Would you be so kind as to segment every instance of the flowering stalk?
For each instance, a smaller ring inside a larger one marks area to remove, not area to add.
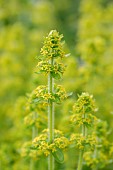
[[[84,148],[80,150],[79,153],[78,167],[77,170],[82,170],[83,160],[83,158]],[[82,124],[82,133],[83,137],[86,137],[87,133],[86,135],[87,130],[85,124]],[[83,118],[84,120],[86,117],[86,115],[84,111]]]
[[[37,129],[35,124],[32,128],[32,142],[33,140],[38,134],[37,133]],[[33,170],[34,168],[34,162],[32,158],[31,157],[30,166],[30,170]],[[37,113],[35,112],[33,112],[32,115],[34,122],[36,121],[37,117]]]
[[[37,154],[39,157],[43,155],[48,156],[48,170],[54,170],[54,158],[57,162],[62,163],[64,160],[64,156],[62,150],[68,148],[66,147],[70,144],[67,138],[63,135],[63,133],[58,130],[54,130],[54,103],[60,104],[62,101],[68,97],[64,88],[60,85],[58,85],[54,84],[54,79],[61,79],[63,74],[65,70],[65,66],[62,62],[60,63],[59,64],[59,59],[63,59],[66,55],[63,49],[63,45],[64,43],[62,41],[63,35],[59,35],[59,34],[56,30],[52,30],[45,39],[43,45],[40,52],[41,54],[42,55],[38,57],[38,65],[37,63],[38,70],[39,71],[35,73],[43,73],[48,76],[48,84],[46,85],[41,85],[36,88],[32,93],[30,99],[30,103],[32,103],[35,108],[35,109],[40,105],[44,107],[48,107],[48,129],[44,129],[41,134],[34,138],[34,134],[33,137],[32,143],[27,143],[29,144],[24,145],[23,151],[29,153],[33,152]]]
[[[92,97],[94,96],[87,94],[89,93],[82,93],[81,97],[80,95],[76,103],[74,104],[73,109],[73,113],[74,113],[71,118],[71,121],[72,123],[77,125],[82,128],[82,129],[81,133],[73,134],[71,136],[70,140],[72,144],[75,144],[75,148],[77,146],[79,150],[79,157],[77,170],[82,170],[83,161],[84,151],[86,148],[86,144],[89,148],[89,150],[93,149],[95,145],[96,141],[95,137],[96,136],[87,134],[87,129],[92,127],[96,119],[97,118],[90,113],[92,113],[96,111],[95,104],[93,99]]]
[[[48,85],[46,86],[39,86],[35,91],[35,99],[37,99],[39,103],[40,102],[41,102],[47,106],[48,106],[48,140],[44,142],[46,146],[45,145],[45,150],[43,149],[45,155],[48,156],[48,169],[50,170],[54,170],[54,156],[58,161],[62,161],[63,160],[63,156],[62,152],[59,147],[60,146],[56,146],[55,141],[57,142],[57,141],[54,136],[54,103],[59,103],[67,97],[65,90],[61,85],[55,85],[55,88],[54,85],[54,79],[60,79],[62,76],[65,70],[65,66],[63,63],[59,63],[59,58],[61,58],[61,59],[65,57],[65,54],[63,50],[63,44],[61,41],[63,37],[62,35],[58,35],[60,34],[55,30],[50,31],[50,32],[46,38],[45,36],[45,40],[41,49],[41,57],[39,57],[38,67],[39,73],[43,73],[46,75],[48,75]],[[58,156],[58,152],[61,156],[59,159]],[[61,137],[57,140],[62,141]],[[63,147],[65,148],[65,144]],[[35,144],[35,139],[34,142]]]
[[[108,134],[109,134],[107,130],[108,126],[106,121],[103,121],[99,119],[98,120],[95,125],[95,133],[97,140],[97,145],[95,145],[95,149],[92,155],[93,159],[92,164],[92,170],[97,170],[99,166],[105,167],[108,163],[109,162],[109,158],[108,154],[110,149],[110,145],[111,145],[109,141],[107,140]],[[106,148],[106,144],[107,142],[107,146]],[[106,152],[107,150],[107,154]]]
[[[48,128],[49,132],[48,130],[48,135],[49,143],[53,143],[52,142],[54,139],[54,102],[49,100],[48,111]],[[48,93],[49,93],[53,94],[54,90],[54,79],[51,74],[52,73],[49,73],[48,78]],[[50,154],[48,158],[48,168],[49,170],[53,170],[54,168],[54,158],[52,154]],[[52,67],[54,64],[54,60],[52,57],[49,61],[49,62],[51,65]]]
[[[32,140],[38,135],[37,132],[38,134],[37,130],[39,129],[37,129],[35,124],[32,128]],[[37,113],[35,112],[33,112],[33,117],[34,123],[36,121],[37,117]]]
[[[94,154],[94,159],[96,159],[97,155],[97,147],[95,145]],[[93,170],[97,170],[97,167],[95,166],[91,169]]]

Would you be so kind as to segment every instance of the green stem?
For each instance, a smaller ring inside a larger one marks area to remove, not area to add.
[[[48,136],[49,141],[51,144],[54,139],[54,103],[51,101],[49,101],[48,110],[48,131],[49,129]],[[48,93],[51,93],[51,95],[54,91],[54,79],[52,77],[51,72],[48,76]],[[54,170],[54,158],[52,154],[50,154],[48,158],[48,170]],[[52,57],[49,62],[51,65],[51,66],[54,65],[54,61]]]
[[[83,155],[84,151],[85,150],[81,150],[80,149],[79,154],[78,166],[77,170],[82,170]]]
[[[35,124],[32,128],[32,141],[37,135],[37,130]],[[30,170],[33,170],[34,168],[34,163],[32,158],[31,157],[30,164]],[[37,117],[37,113],[35,112],[33,112],[33,120],[35,121]]]
[[[79,151],[79,157],[77,170],[82,170],[83,162],[83,157],[84,149],[83,149]],[[83,124],[82,127],[82,133],[85,138],[87,131],[87,130],[86,126]],[[83,117],[84,119],[86,116],[84,112]]]
[[[35,124],[32,128],[32,141],[38,134]],[[35,112],[33,112],[33,120],[36,121],[37,117],[37,113]]]
[[[97,156],[97,146],[95,144],[94,154],[94,158],[98,157]],[[94,168],[93,166],[92,170],[97,170],[97,168],[94,164]],[[98,141],[98,138],[97,139]]]

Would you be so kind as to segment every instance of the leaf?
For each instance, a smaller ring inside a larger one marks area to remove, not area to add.
[[[69,57],[70,55],[70,53],[66,54],[65,53],[65,57]]]
[[[34,101],[32,102],[36,103],[40,102],[41,99],[40,98],[36,98],[32,100]]]
[[[36,74],[40,74],[42,72],[33,72]]]
[[[36,56],[35,59],[40,60],[40,62],[43,56],[39,55],[40,56]]]
[[[52,153],[55,159],[58,163],[63,163],[64,161],[64,155],[61,149],[60,148],[56,148],[56,151]]]
[[[51,73],[53,78],[57,79],[61,79],[61,75],[58,73],[54,74],[56,73],[53,72]]]
[[[37,150],[37,147],[33,146],[30,146],[29,149],[33,150]]]
[[[67,97],[69,97],[73,95],[73,92],[69,92],[71,93],[67,93]]]
[[[35,59],[39,59],[39,56],[35,56]]]

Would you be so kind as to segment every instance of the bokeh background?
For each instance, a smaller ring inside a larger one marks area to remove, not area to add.
[[[67,52],[71,53],[70,57],[66,58],[67,70],[61,82],[68,92],[73,92],[73,97],[62,104],[62,109],[57,108],[57,112],[55,126],[59,129],[66,129],[65,122],[67,122],[69,117],[69,111],[77,95],[82,92],[87,91],[94,95],[99,110],[97,114],[98,117],[108,122],[108,128],[110,132],[109,139],[112,143],[113,139],[113,63],[113,0],[34,0],[0,0],[0,170],[30,170],[30,159],[23,159],[20,155],[20,150],[22,143],[30,138],[31,129],[25,129],[23,122],[25,114],[25,102],[26,94],[31,92],[34,88],[40,84],[46,83],[45,78],[35,75],[34,70],[37,64],[35,56],[40,55],[40,49],[42,46],[43,38],[51,29],[55,29],[62,33],[66,42],[65,48]],[[69,152],[69,157],[66,155],[66,162],[62,165],[56,165],[57,170],[72,170],[76,169],[77,155],[76,150]],[[44,160],[42,159],[36,163],[36,165],[33,170],[43,170],[47,169],[46,162],[44,167]],[[113,170],[113,163],[104,168],[104,170]],[[87,166],[83,169],[90,170]],[[58,123],[59,119],[61,123]]]

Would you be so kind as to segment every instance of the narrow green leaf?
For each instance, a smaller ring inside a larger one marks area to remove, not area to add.
[[[36,74],[40,74],[42,72],[33,72]]]
[[[63,163],[64,161],[64,155],[61,149],[59,147],[58,149],[57,147],[56,152],[52,153],[55,159],[58,163]]]
[[[33,99],[34,104],[35,103],[38,103],[41,99],[40,98],[37,98]]]
[[[70,55],[70,53],[66,54],[65,53],[65,57],[69,57]]]
[[[73,95],[73,92],[69,92],[71,93],[67,93],[67,97],[69,97]]]
[[[53,78],[57,79],[61,79],[61,75],[58,73],[54,74],[56,73],[53,72],[51,73]]]

